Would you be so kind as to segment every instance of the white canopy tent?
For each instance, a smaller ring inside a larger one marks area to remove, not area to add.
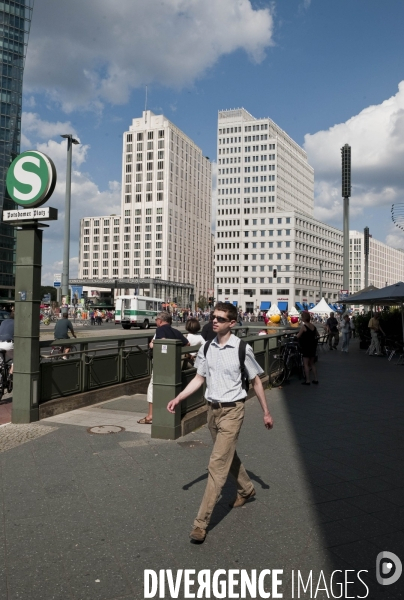
[[[317,305],[310,309],[309,310],[308,312],[318,314],[326,314],[329,316],[331,312],[335,312],[329,306],[323,297]]]
[[[289,316],[299,316],[299,313],[295,307],[293,306],[289,311],[289,313],[288,311]]]

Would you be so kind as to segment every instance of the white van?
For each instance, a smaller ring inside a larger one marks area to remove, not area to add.
[[[152,298],[144,296],[138,296],[122,295],[115,298],[115,324],[121,324],[124,329],[129,329],[136,326],[145,329],[156,325],[155,321],[157,314],[163,310],[163,300],[159,298]]]

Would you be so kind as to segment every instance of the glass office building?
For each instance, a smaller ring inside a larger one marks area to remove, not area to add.
[[[2,222],[3,209],[13,208],[14,204],[7,194],[5,182],[7,170],[12,160],[20,151],[21,123],[22,89],[23,73],[34,0],[0,1],[0,63],[1,67],[0,90],[1,97],[0,102],[0,301],[14,298],[14,275],[15,235],[14,228]]]

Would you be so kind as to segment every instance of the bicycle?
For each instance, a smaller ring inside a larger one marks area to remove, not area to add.
[[[290,339],[285,342],[279,342],[279,349],[280,353],[274,356],[274,360],[270,367],[269,377],[273,387],[279,387],[286,380],[290,378],[293,371],[297,371],[299,378],[304,377],[304,367],[302,355],[298,343],[295,339]]]
[[[64,351],[65,346],[61,345],[53,345],[52,347],[51,345],[50,357],[54,357],[57,360],[65,360],[69,359],[71,354],[73,354],[77,352],[77,348],[75,345],[69,346],[70,350],[69,352],[65,354]]]
[[[11,358],[6,359],[6,350],[0,350],[0,399],[1,401],[6,389],[8,393],[11,393],[13,388],[13,377],[10,373],[11,364],[13,359]]]

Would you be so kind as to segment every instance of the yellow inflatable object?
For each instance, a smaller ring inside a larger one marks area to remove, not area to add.
[[[274,315],[270,316],[270,319],[272,323],[279,323],[281,319],[281,316],[279,315]]]

